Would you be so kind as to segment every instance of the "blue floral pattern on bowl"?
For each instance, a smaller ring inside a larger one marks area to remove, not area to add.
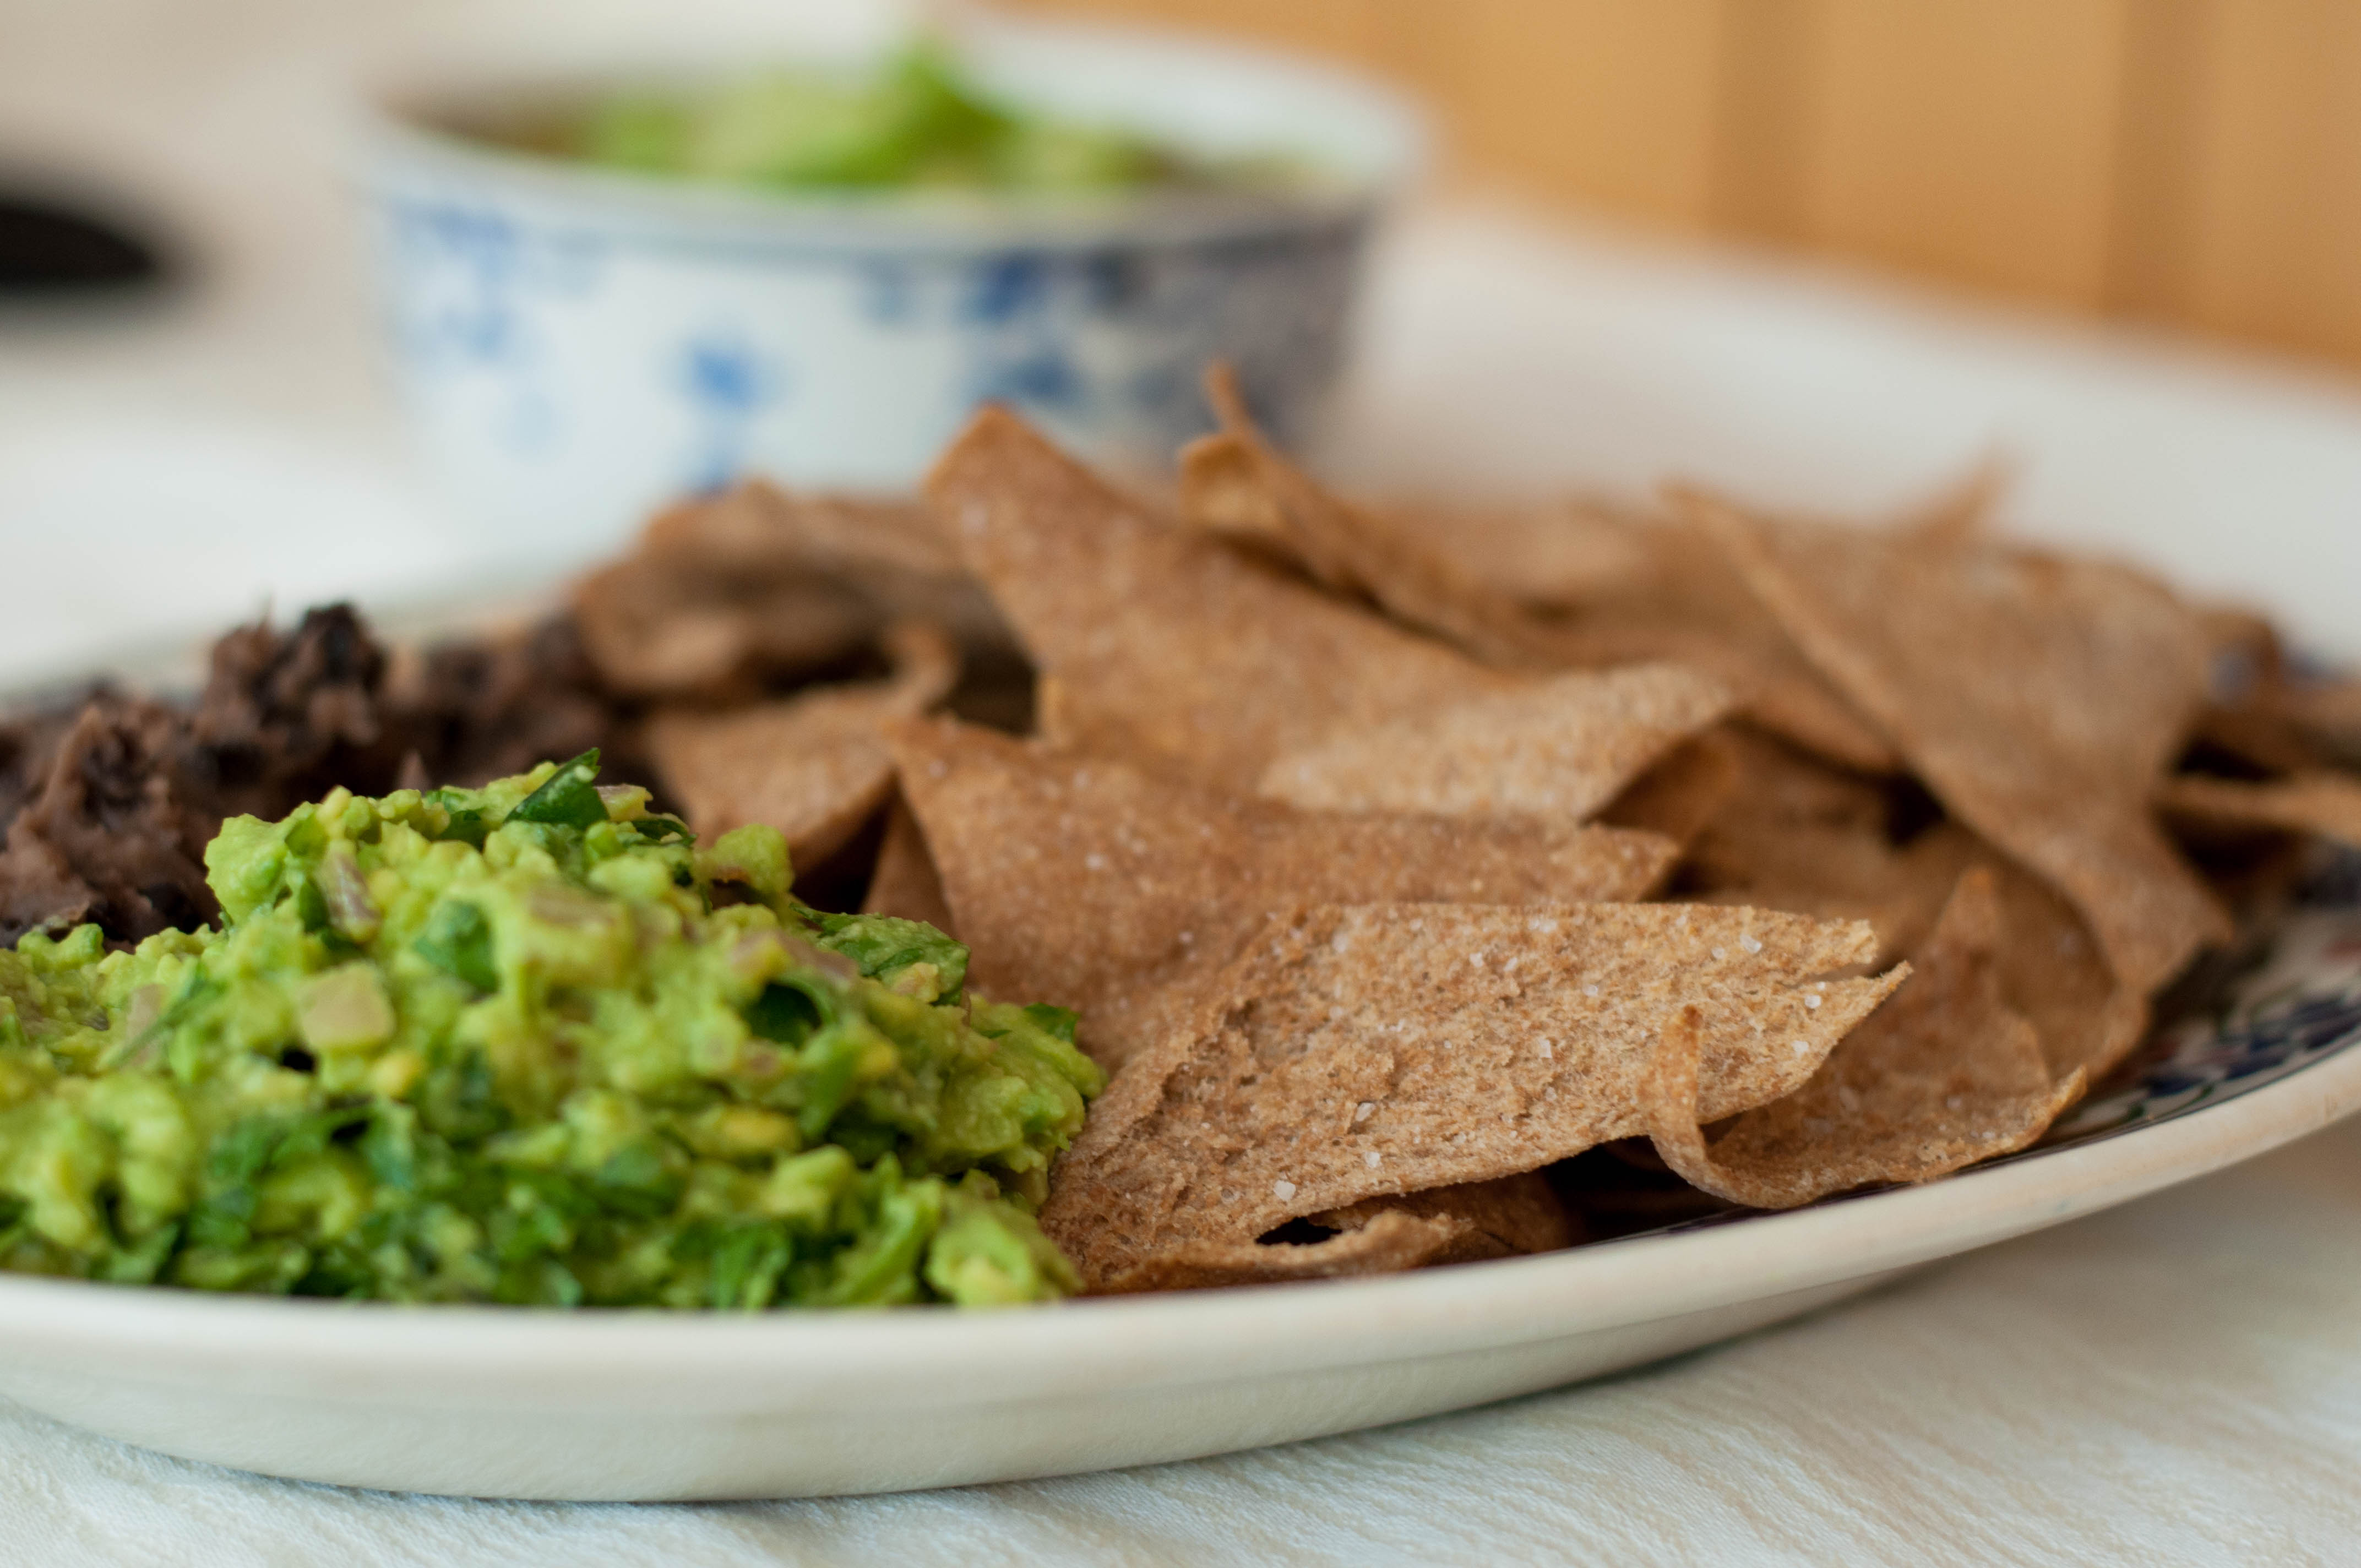
[[[566,538],[585,553],[617,542],[655,507],[752,471],[803,486],[906,489],[980,403],[1007,402],[1085,455],[1125,472],[1164,471],[1180,445],[1210,427],[1200,379],[1212,360],[1233,363],[1257,413],[1283,444],[1311,437],[1342,371],[1371,214],[1348,210],[1244,233],[1056,245],[813,245],[613,225],[465,180],[393,178],[378,192],[379,247],[400,378],[432,467],[477,521],[525,537]]]

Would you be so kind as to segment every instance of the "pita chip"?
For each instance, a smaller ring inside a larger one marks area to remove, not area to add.
[[[2000,913],[1994,956],[2003,1001],[2034,1023],[2053,1081],[2078,1071],[2093,1086],[2132,1052],[2144,1037],[2149,1020],[2147,995],[2123,984],[2113,974],[2097,940],[2075,908],[2042,880],[1984,846],[1978,862],[1993,874]]]
[[[1174,1245],[1115,1277],[1085,1281],[1090,1293],[1104,1294],[1230,1287],[1398,1273],[1442,1262],[1464,1260],[1456,1254],[1480,1234],[1474,1223],[1451,1214],[1426,1215],[1400,1210],[1380,1212],[1331,1237],[1314,1242],[1262,1244],[1252,1240],[1208,1241]]]
[[[1795,744],[1864,773],[1892,771],[1898,763],[1891,744],[1821,677],[1751,593],[1709,538],[1688,519],[1673,515],[1633,525],[1631,534],[1649,567],[1618,584],[1616,588],[1569,610],[1565,619],[1550,629],[1552,662],[1583,669],[1668,659],[1708,672],[1733,690],[1745,718]]]
[[[816,688],[785,700],[714,712],[686,709],[658,710],[646,726],[646,749],[667,795],[680,804],[693,830],[704,839],[748,823],[767,823],[786,835],[792,865],[807,869],[841,846],[883,806],[892,787],[893,765],[882,731],[892,721],[923,713],[941,700],[956,682],[959,658],[948,638],[929,625],[907,624],[891,630],[886,640],[896,673],[884,682]]]
[[[1990,531],[1993,515],[2017,474],[2017,464],[2005,453],[1996,449],[1988,452],[1957,478],[1903,512],[1891,525],[1896,532],[1944,546],[1968,544],[1982,540]]]
[[[1453,816],[1533,815],[1581,820],[1596,813],[1683,740],[1720,719],[1731,704],[1728,688],[1681,664],[1649,664],[1598,673],[1576,672],[1538,678],[1520,687],[1345,732],[1273,761],[1259,781],[1258,794],[1312,810],[1416,812]]]
[[[2202,947],[2228,938],[2224,910],[2153,822],[2148,800],[2205,696],[2204,643],[2197,617],[2165,590],[2125,568],[1974,543],[1958,544],[1815,523],[1759,521],[1713,500],[1693,497],[1693,509],[1726,547],[1751,587],[1825,675],[1884,731],[1951,814],[2064,892],[2089,922],[2119,980],[2145,994],[2172,978]]]
[[[947,905],[971,951],[971,975],[992,995],[1039,997],[1081,1012],[1078,1042],[1105,1065],[1119,1066],[1181,1022],[1193,997],[1269,916],[1308,899],[1518,905],[1617,901],[1644,896],[1669,868],[1675,847],[1654,834],[1541,820],[1457,820],[1419,816],[1313,814],[1198,790],[1148,774],[1117,760],[1054,752],[968,726],[938,720],[895,728],[891,741],[903,791],[939,866]]]
[[[1309,1217],[1308,1225],[1339,1234],[1313,1242],[1204,1242],[1178,1247],[1122,1276],[1115,1288],[1126,1291],[1200,1288],[1365,1276],[1554,1250],[1572,1245],[1576,1233],[1573,1219],[1546,1179],[1536,1172],[1364,1201],[1343,1210]]]
[[[920,828],[906,802],[896,794],[887,806],[885,828],[861,911],[921,922],[956,938],[955,923],[944,895],[940,877]]]
[[[2264,828],[2313,836],[2361,849],[2361,783],[2343,774],[2316,770],[2277,780],[2256,782],[2188,774],[2166,779],[2157,794],[2157,804],[2167,815],[2236,828]]]
[[[1375,1199],[1531,1171],[1607,1140],[1646,1131],[1642,1101],[1659,1036],[1688,1007],[1698,1009],[1704,1038],[1698,1103],[1708,1118],[1734,1114],[1791,1092],[1902,978],[1823,979],[1874,954],[1870,928],[1754,910],[1620,904],[1516,908],[1440,905],[1381,905],[1311,909],[1272,920],[1207,992],[1188,1030],[1176,1032],[1118,1074],[1060,1168],[1040,1223],[1093,1284],[1108,1288],[1176,1248],[1256,1239],[1285,1222]]]
[[[1565,499],[1469,505],[1429,501],[1389,505],[1382,514],[1393,529],[1455,560],[1477,580],[1540,618],[1542,628],[1585,607],[1630,591],[1652,569],[1642,531],[1653,525],[1639,515],[1601,500]]]
[[[1451,641],[1485,663],[1510,666],[1530,662],[1534,639],[1521,634],[1528,620],[1521,605],[1481,582],[1452,555],[1326,491],[1275,449],[1255,426],[1229,367],[1217,363],[1205,373],[1206,391],[1224,429],[1184,448],[1180,460],[1180,506],[1182,519],[1217,532],[1242,535],[1296,562],[1312,578],[1343,592],[1363,594],[1398,620]]]
[[[1694,1185],[1734,1202],[1764,1210],[1792,1207],[1829,1193],[1880,1182],[1916,1183],[2030,1145],[2081,1095],[2084,1081],[2079,1069],[2053,1083],[2033,1024],[2003,1001],[1995,955],[2001,911],[1992,874],[1980,869],[1964,875],[1931,934],[1912,956],[1910,977],[1833,1050],[1808,1081],[1795,1092],[1742,1114],[1709,1146],[1701,1126],[1697,1069],[1704,1022],[1693,1007],[1663,1034],[1645,1093],[1652,1142],[1667,1165]]]
[[[1464,1228],[1464,1234],[1433,1262],[1458,1262],[1554,1251],[1571,1245],[1577,1237],[1575,1220],[1545,1176],[1535,1170],[1484,1181],[1455,1185],[1375,1199],[1307,1217],[1310,1225],[1346,1231],[1368,1224],[1384,1212],[1398,1212],[1422,1218],[1440,1218]]]
[[[1637,828],[1659,834],[1686,848],[1730,804],[1744,777],[1739,748],[1722,729],[1705,731],[1669,753],[1619,794],[1596,818],[1601,825]]]
[[[1490,721],[1514,718],[1531,726],[1522,749],[1503,731],[1493,749],[1515,762],[1559,744],[1569,721],[1564,706],[1620,690],[1488,669],[1457,652],[1328,596],[1202,533],[1166,524],[1062,455],[1009,412],[987,408],[944,456],[928,480],[928,496],[958,530],[961,547],[1045,675],[1044,734],[1081,750],[1119,749],[1165,772],[1236,795],[1252,795],[1273,762],[1387,724],[1420,727],[1468,706]],[[1697,675],[1699,711],[1721,700],[1719,684]],[[1638,746],[1619,748],[1633,773],[1655,759]],[[1656,750],[1669,749],[1684,733],[1661,733]]]

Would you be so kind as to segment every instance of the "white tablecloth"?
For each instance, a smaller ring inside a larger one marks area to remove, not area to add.
[[[1145,1472],[891,1498],[694,1508],[556,1507],[420,1499],[293,1486],[146,1455],[0,1407],[0,1563],[36,1564],[895,1563],[1412,1561],[2338,1563],[2361,1546],[2361,1129],[2346,1129],[2112,1214],[1973,1255],[1820,1316],[1615,1380],[1402,1428]],[[1677,469],[1783,500],[1855,510],[1894,503],[1997,444],[2021,465],[2011,517],[2062,534],[2138,551],[2186,576],[2279,605],[2322,645],[2361,652],[2350,609],[2361,554],[2361,399],[2341,381],[1739,258],[1697,256],[1461,209],[1411,224],[1378,278],[1368,356],[1332,459],[1367,482],[1510,490],[1575,482],[1632,492]],[[163,204],[207,263],[187,300],[123,320],[0,316],[0,543],[20,585],[0,626],[0,680],[339,590],[381,599],[464,576],[498,550],[451,523],[409,476],[376,373],[332,152],[340,80],[426,9],[267,0],[0,0],[0,163],[96,169]]]

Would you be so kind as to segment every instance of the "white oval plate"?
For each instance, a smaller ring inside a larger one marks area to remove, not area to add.
[[[982,1313],[933,1309],[737,1317],[372,1305],[245,1298],[0,1276],[0,1392],[59,1420],[170,1453],[306,1480],[401,1490],[547,1499],[678,1499],[863,1493],[1033,1477],[1181,1459],[1373,1426],[1543,1389],[1706,1344],[1862,1291],[1898,1271],[2095,1212],[2269,1150],[2361,1107],[2361,860],[2328,866],[2290,919],[2204,988],[2205,1002],[2165,1029],[2137,1082],[2087,1105],[2044,1147],[1927,1186],[1863,1194],[1790,1213],[1722,1218],[1550,1255],[1383,1278],[1099,1300]]]

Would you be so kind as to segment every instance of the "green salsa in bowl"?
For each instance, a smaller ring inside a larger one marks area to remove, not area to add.
[[[618,86],[507,123],[487,122],[478,134],[526,151],[640,173],[779,192],[974,192],[1017,197],[1105,195],[1177,190],[1280,191],[1318,178],[1314,165],[1281,153],[1213,155],[1104,119],[1062,114],[991,91],[946,47],[926,43],[855,69],[787,65],[701,82]]]
[[[753,826],[701,847],[636,789],[597,786],[595,754],[473,790],[403,791],[375,800],[337,791],[275,823],[233,817],[206,852],[222,928],[163,932],[129,951],[107,951],[94,926],[0,951],[0,1268],[105,1280],[386,1300],[750,1309],[939,1301],[977,1306],[1056,1298],[1074,1288],[1072,1269],[1032,1223],[1052,1159],[1076,1134],[1104,1075],[1071,1045],[1072,1014],[967,996],[964,948],[931,927],[884,917],[821,915],[794,899],[783,840]]]

